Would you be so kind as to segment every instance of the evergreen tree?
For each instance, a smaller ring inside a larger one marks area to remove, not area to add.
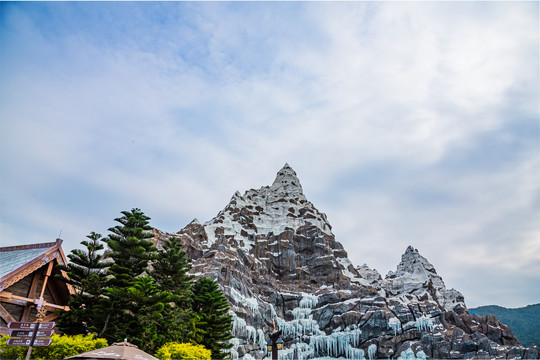
[[[70,262],[67,266],[61,265],[56,266],[60,269],[64,271],[67,276],[59,275],[60,279],[73,286],[76,292],[70,296],[69,303],[70,311],[61,313],[58,323],[59,328],[65,333],[70,335],[85,333],[91,330],[99,320],[99,314],[95,312],[95,307],[98,303],[101,295],[106,285],[105,272],[104,270],[107,264],[104,260],[104,256],[100,252],[104,247],[102,243],[102,239],[101,234],[92,232],[87,237],[90,241],[83,241],[80,243],[86,247],[86,251],[74,248],[68,256]]]
[[[155,280],[157,286],[163,290],[179,296],[179,300],[175,304],[182,307],[189,305],[192,296],[191,287],[194,276],[187,274],[191,268],[190,264],[192,260],[186,257],[186,252],[182,250],[182,245],[179,238],[172,237],[163,243],[163,249],[158,251],[158,255],[156,259],[152,264],[153,270],[149,273]]]
[[[232,344],[227,344],[226,341],[234,337],[231,333],[232,327],[232,316],[227,315],[229,307],[226,299],[215,281],[204,277],[197,280],[193,286],[193,297],[192,310],[199,316],[202,322],[198,325],[204,332],[203,338],[200,343],[208,349],[212,351],[212,359],[224,359],[229,357],[228,353],[224,351],[231,348]]]
[[[128,287],[132,285],[135,278],[146,272],[150,261],[156,258],[156,249],[148,239],[154,237],[151,232],[152,228],[149,223],[150,218],[143,213],[140,209],[135,208],[130,211],[122,211],[123,216],[115,219],[115,221],[121,224],[108,229],[112,234],[108,235],[106,242],[110,250],[109,256],[113,261],[108,271],[111,286]]]
[[[126,324],[126,328],[124,332],[129,340],[143,350],[153,353],[158,348],[170,340],[164,327],[164,317],[169,312],[166,310],[171,308],[171,303],[177,300],[178,296],[171,295],[169,292],[162,291],[155,285],[154,280],[148,276],[138,277],[133,287],[128,288],[128,293],[130,297],[129,310],[131,321]]]
[[[132,297],[129,288],[133,287],[142,275],[148,272],[149,261],[155,259],[157,250],[149,239],[153,237],[148,220],[151,219],[139,209],[135,208],[130,211],[121,211],[123,216],[114,220],[120,224],[109,229],[111,233],[105,240],[110,250],[108,256],[112,261],[107,271],[109,288],[107,289],[106,296],[102,298],[97,307],[97,311],[105,317],[100,329],[96,329],[99,335],[106,338],[110,342],[121,341],[126,337],[126,333],[129,329],[126,324],[133,324]]]
[[[193,318],[191,307],[192,294],[191,289],[193,277],[187,273],[191,268],[190,264],[191,260],[185,256],[180,239],[174,237],[167,240],[163,244],[163,249],[158,252],[158,256],[152,264],[152,270],[150,274],[155,280],[157,287],[162,290],[175,295],[175,300],[172,306],[167,306],[164,310],[164,318],[162,323],[162,327],[167,333],[170,341],[183,342],[193,341],[198,338],[200,331],[193,331],[193,325],[198,318]]]

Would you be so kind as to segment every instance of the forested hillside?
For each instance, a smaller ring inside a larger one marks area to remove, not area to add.
[[[496,315],[499,320],[510,327],[514,333],[514,334],[522,343],[526,347],[533,343],[540,346],[540,329],[538,325],[540,322],[540,304],[536,304],[520,308],[512,309],[494,305],[484,306],[472,309],[470,309],[470,313],[475,312],[479,315],[493,314]]]

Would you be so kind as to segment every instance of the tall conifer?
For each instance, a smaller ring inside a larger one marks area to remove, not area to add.
[[[123,341],[129,328],[125,326],[132,323],[134,318],[132,309],[133,303],[129,288],[135,285],[140,276],[148,272],[148,263],[156,257],[156,247],[148,239],[153,237],[149,223],[150,218],[139,209],[135,208],[130,211],[122,211],[122,216],[114,220],[120,224],[108,229],[111,233],[105,240],[110,250],[108,257],[112,260],[107,272],[109,288],[97,307],[106,318],[98,332],[98,335],[106,338],[109,342]]]
[[[104,247],[102,243],[102,239],[101,234],[91,232],[87,237],[89,241],[82,241],[81,244],[85,246],[87,250],[76,249],[72,250],[68,256],[70,263],[66,265],[58,265],[59,269],[64,271],[67,277],[60,276],[62,280],[73,286],[76,292],[70,296],[69,302],[70,312],[64,312],[58,321],[59,328],[66,334],[78,334],[87,332],[91,332],[99,321],[100,317],[96,307],[103,292],[106,286],[105,271],[107,264],[101,251]]]
[[[151,232],[152,228],[149,224],[150,218],[143,213],[140,209],[135,208],[130,211],[122,211],[123,216],[114,220],[120,224],[108,229],[111,232],[105,240],[110,250],[109,257],[113,261],[108,271],[110,277],[110,285],[113,286],[125,287],[130,286],[134,283],[134,279],[147,271],[148,267],[149,261],[155,259],[157,250],[151,241],[147,239],[154,237]]]
[[[229,306],[226,299],[215,281],[204,277],[199,279],[194,283],[193,290],[193,298],[192,309],[200,318],[201,322],[199,326],[204,332],[203,338],[200,343],[208,349],[212,351],[212,359],[224,359],[229,357],[228,353],[224,351],[233,347],[225,342],[234,337],[231,333],[232,327],[232,317],[228,315]]]

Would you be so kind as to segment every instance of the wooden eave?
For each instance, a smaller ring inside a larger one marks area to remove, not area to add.
[[[55,243],[48,243],[32,245],[27,245],[4,248],[5,251],[33,248],[46,248],[50,247],[50,249],[28,262],[24,264],[0,278],[0,292],[6,289],[15,283],[52,261],[57,260],[58,264],[65,265],[68,263],[61,247],[62,241],[61,239],[57,239]],[[69,293],[72,294],[75,292],[72,286],[66,283]],[[65,275],[64,271],[61,272]]]

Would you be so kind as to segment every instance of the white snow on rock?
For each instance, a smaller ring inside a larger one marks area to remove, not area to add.
[[[420,297],[426,296],[435,301],[449,311],[458,305],[465,306],[462,294],[454,289],[447,289],[442,279],[437,273],[432,264],[428,262],[426,258],[419,254],[418,250],[410,246],[403,255],[401,261],[397,267],[396,272],[389,272],[383,282],[383,287],[389,294],[395,298],[399,298],[403,295],[410,294]],[[434,295],[427,289],[430,287],[434,290]]]
[[[295,230],[309,222],[326,234],[331,235],[331,227],[328,222],[325,214],[319,212],[305,196],[296,172],[286,163],[285,166],[280,170],[271,186],[264,186],[257,190],[253,189],[246,191],[243,196],[237,191],[233,196],[229,204],[212,219],[203,224],[208,237],[206,246],[210,246],[217,241],[216,231],[223,230],[223,235],[243,240],[248,251],[253,245],[253,236],[258,234],[265,235],[272,233],[276,235],[281,233],[288,228]],[[308,221],[303,214],[310,214]]]

